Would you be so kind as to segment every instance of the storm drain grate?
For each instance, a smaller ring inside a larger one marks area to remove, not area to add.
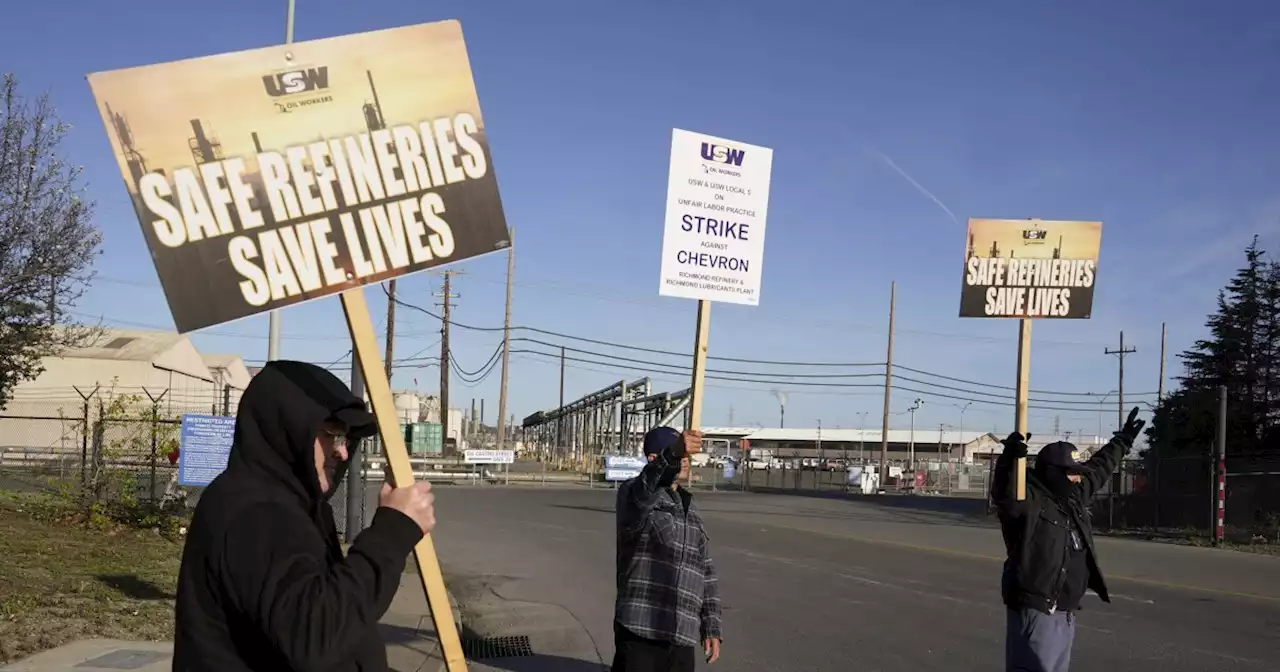
[[[534,655],[531,646],[530,637],[521,635],[519,636],[502,636],[464,639],[462,645],[465,657],[471,660],[477,660],[522,657],[530,657]]]

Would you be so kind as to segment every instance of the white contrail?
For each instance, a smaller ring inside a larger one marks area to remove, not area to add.
[[[906,180],[919,192],[929,199],[939,207],[957,224],[961,224],[960,220],[939,198],[926,188],[900,167],[888,156],[880,152],[873,150],[868,150],[869,153],[880,160]]]

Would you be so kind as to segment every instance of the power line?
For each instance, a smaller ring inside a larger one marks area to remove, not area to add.
[[[470,372],[463,369],[455,363],[454,370],[463,376],[468,377],[487,375],[487,372],[492,370],[494,366],[499,360],[499,355],[501,354],[502,346],[498,345],[482,367],[474,372]],[[448,357],[452,363],[456,357],[451,350]]]
[[[565,289],[573,286],[560,283],[543,283],[524,281],[512,281],[513,286],[555,293],[560,296],[567,295],[598,299],[615,303],[625,303],[655,307],[664,307],[663,303],[656,298],[636,296],[621,296],[615,293],[593,292],[575,288]],[[978,335],[905,328],[898,328],[897,333],[907,335],[998,344],[1011,344],[1013,339],[1006,337]],[[858,322],[821,321],[803,323],[809,326],[833,329],[856,329],[868,331],[881,331],[881,325]],[[96,275],[93,281],[151,289],[161,289],[157,283]],[[1036,339],[1037,346],[1062,346],[1096,348],[1101,343],[1092,342],[1045,339]],[[493,284],[506,284],[506,280],[492,277],[486,277],[482,274],[473,274],[474,279]],[[224,334],[236,337],[263,339],[268,337],[248,334]],[[303,339],[307,336],[293,336],[288,338]],[[792,322],[792,316],[787,316],[787,321]]]
[[[449,361],[450,367],[466,387],[476,387],[490,376],[496,370],[496,366],[492,366],[482,372],[479,377],[467,377],[452,358]]]
[[[530,326],[514,325],[509,329],[527,331],[564,339],[604,346],[662,355],[681,357],[692,357],[692,353],[649,348],[607,341],[547,330]],[[708,359],[731,362],[783,366],[842,367],[868,367],[883,366],[883,363],[854,362],[826,362],[780,361],[743,358],[709,356]],[[504,327],[480,327],[449,320],[452,326],[472,331],[485,332],[504,332]],[[409,309],[421,312],[443,322],[443,317],[424,308],[397,299],[393,299],[400,305]]]
[[[583,337],[526,326],[512,326],[511,330],[523,330],[601,346],[675,357],[691,358],[692,354],[631,345]],[[846,363],[832,362],[804,362],[725,357],[708,357],[715,360],[770,366],[793,366],[839,368],[844,367],[883,367],[883,363],[869,362]],[[689,367],[595,352],[530,338],[520,337],[511,340],[535,343],[548,347],[563,347],[574,352],[642,364],[689,371]],[[731,376],[794,377],[879,377],[883,381],[883,373],[854,374],[783,374],[767,372],[751,372],[708,369],[708,373],[714,372]],[[907,367],[894,366],[921,375],[987,388],[1010,390],[1015,388],[961,379]],[[893,378],[949,390],[1003,399],[1011,397],[990,392],[958,388],[901,376],[894,374]],[[1033,399],[1029,401],[1044,404],[1080,405],[1088,408],[1074,409],[1061,405],[1058,410],[1092,410],[1102,402]],[[1086,392],[1060,392],[1036,390],[1037,394],[1056,396],[1104,396],[1099,394]],[[486,332],[502,331],[502,327],[481,327],[450,321],[453,326],[473,331]],[[394,298],[403,307],[422,312],[440,321],[443,317],[423,308]],[[968,397],[955,397],[962,400],[975,401]],[[1136,396],[1149,396],[1156,393],[1142,393]]]
[[[973,385],[1016,391],[1016,387],[991,384],[943,375],[895,364],[894,368],[936,378]],[[1031,389],[1031,393],[1056,395],[1057,396],[1102,396],[1097,393],[1091,392],[1061,392]],[[1135,396],[1155,396],[1156,392],[1141,392],[1128,394]]]
[[[868,388],[882,388],[884,383],[815,382],[811,381],[785,381],[752,379],[738,376],[708,375],[707,379],[754,384],[759,384],[775,386],[780,385],[833,389]],[[565,360],[607,367],[611,369],[663,374],[682,373],[684,371],[671,371],[653,367],[663,367],[681,369],[679,365],[652,362],[647,366],[637,366],[577,357],[564,356]],[[1009,406],[1012,402],[1012,397],[1004,397],[997,399],[988,399],[950,394],[898,385],[894,385],[895,390],[941,398],[997,406]],[[1089,413],[1106,410],[1102,403],[1095,403],[1091,406],[1079,408],[1055,406],[1053,400],[1032,400],[1032,408],[1062,412]],[[512,353],[529,354],[553,358],[559,358],[561,354],[529,349],[513,349]],[[970,394],[985,394],[977,391],[964,391]],[[873,374],[882,378],[883,374]],[[1073,402],[1083,404],[1089,402]],[[687,371],[688,367],[682,367]]]
[[[853,378],[876,377],[883,378],[883,374],[878,372],[868,373],[847,373],[825,374],[803,373],[783,373],[752,371],[739,371],[707,368],[706,372],[728,374],[773,377],[819,378]],[[510,339],[514,342],[527,342],[550,347],[563,348],[567,351],[610,358],[623,361],[664,366],[681,366],[679,365],[662,363],[571,347],[530,338],[519,337]],[[883,366],[883,364],[875,364],[867,366]],[[688,370],[690,367],[681,367]]]

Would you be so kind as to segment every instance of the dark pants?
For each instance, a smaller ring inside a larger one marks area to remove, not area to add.
[[[642,638],[615,622],[615,654],[612,666],[612,672],[692,672],[695,668],[695,647],[674,645],[670,643]]]
[[[1006,672],[1068,672],[1075,631],[1075,613],[1059,611],[1053,614],[1046,614],[1036,609],[1007,609],[1006,658]]]

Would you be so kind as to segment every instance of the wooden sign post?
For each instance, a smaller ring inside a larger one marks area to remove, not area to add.
[[[1031,319],[1024,318],[1019,321],[1019,332],[1016,391],[1015,396],[1015,430],[1025,438],[1028,431],[1027,427],[1031,334]],[[1026,497],[1026,471],[1027,457],[1018,457],[1015,467],[1015,477],[1016,499],[1023,502]]]
[[[703,392],[705,385],[705,372],[708,346],[710,314],[710,301],[704,300],[698,300],[698,307],[694,351],[694,359],[690,392],[689,411],[689,429],[701,430],[701,423]],[[692,479],[691,471],[688,479]]]
[[[414,476],[405,445],[388,380],[382,361],[363,287],[342,292],[341,299],[355,353],[360,366],[381,437],[389,481],[394,488],[406,487],[414,483]],[[449,672],[464,672],[467,667],[442,574],[431,536],[427,534],[415,547],[414,554],[419,575],[429,606],[433,622]]]
[[[1029,437],[1028,418],[1032,319],[1089,319],[1092,309],[1102,226],[1101,222],[1066,221],[969,219],[959,317],[1019,318],[1014,430],[1025,437]],[[1018,501],[1025,500],[1027,487],[1026,458],[1022,456],[1015,464],[1015,493]]]

